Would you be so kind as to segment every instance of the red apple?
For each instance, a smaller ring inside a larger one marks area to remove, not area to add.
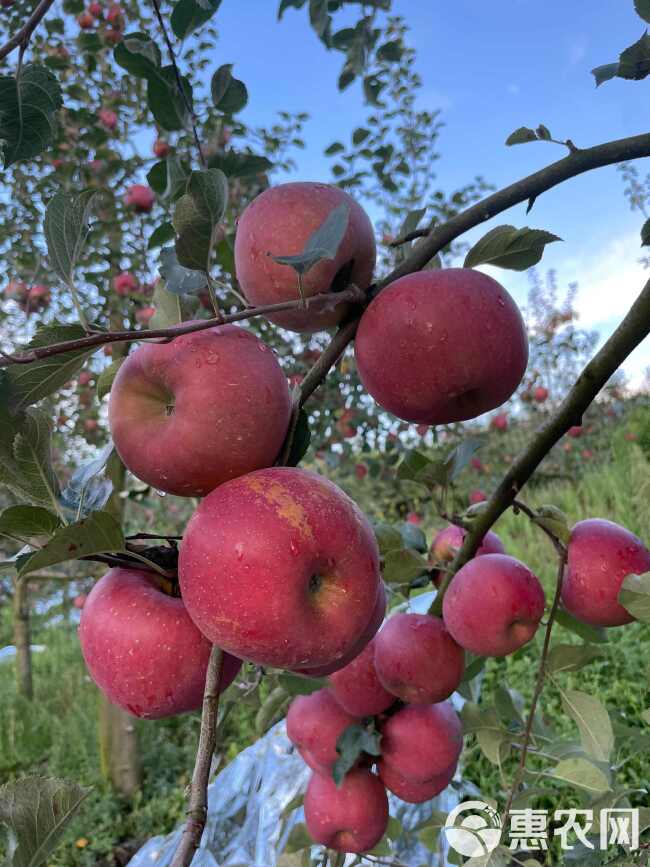
[[[447,628],[457,643],[474,654],[485,656],[506,656],[514,652],[532,639],[544,613],[545,598],[543,589],[538,579],[524,564],[512,557],[501,554],[488,554],[471,560],[456,573],[443,599],[443,618]]]
[[[506,413],[499,413],[491,419],[490,424],[490,428],[501,431],[506,431],[508,428],[508,417]]]
[[[390,766],[397,774],[413,782],[425,783],[444,773],[457,762],[463,743],[462,726],[459,718],[449,701],[435,704],[407,705],[388,718],[382,728],[381,750],[383,763]]]
[[[145,213],[151,211],[155,200],[155,195],[153,190],[147,185],[136,184],[129,187],[123,199],[126,206],[131,207],[138,213]]]
[[[118,118],[117,114],[113,111],[109,109],[99,109],[98,116],[100,122],[104,128],[110,131],[114,130],[117,126]]]
[[[147,325],[156,312],[156,308],[152,306],[146,306],[136,310],[135,315],[136,321],[143,325]]]
[[[434,425],[470,419],[501,405],[513,394],[524,374],[529,355],[525,327],[517,306],[503,287],[487,275],[468,269],[438,269],[417,272],[401,278],[391,284],[374,299],[362,316],[355,340],[355,353],[359,374],[364,387],[384,409],[407,421]]]
[[[84,11],[77,16],[77,21],[81,29],[89,29],[93,27],[95,22],[94,16],[88,11]]]
[[[289,423],[290,399],[285,377],[272,351],[253,334],[235,326],[227,325],[182,335],[167,343],[143,344],[124,361],[112,385],[109,406],[109,421],[115,446],[127,468],[136,476],[157,489],[182,496],[203,496],[224,481],[273,463],[282,445]]]
[[[278,467],[256,471],[220,486],[205,498],[188,523],[180,550],[179,571],[183,598],[192,619],[209,639],[237,655],[260,664],[292,669],[308,669],[329,665],[344,658],[355,646],[375,613],[380,583],[378,549],[372,529],[356,505],[335,484],[312,472],[295,468]]]
[[[338,852],[360,853],[373,849],[385,833],[388,823],[388,801],[384,786],[377,776],[365,768],[355,768],[346,775],[339,788],[332,778],[316,774],[312,775],[307,787],[304,804],[305,822],[309,833],[314,841]]]
[[[165,140],[158,138],[154,143],[153,147],[153,151],[154,155],[160,159],[163,159],[170,153],[171,149],[169,145]]]
[[[98,420],[93,418],[88,418],[83,421],[83,426],[86,431],[90,433],[94,432],[98,429],[99,425]]]
[[[358,480],[362,480],[366,477],[368,473],[368,469],[366,465],[362,463],[357,463],[355,466],[355,475]]]
[[[572,529],[568,549],[568,558],[562,586],[562,601],[566,609],[578,619],[592,625],[609,627],[623,625],[631,622],[635,619],[617,600],[624,578],[630,574],[643,574],[650,571],[650,552],[640,539],[625,528],[613,522],[602,519],[587,519],[576,524]]]
[[[81,616],[79,631],[82,652],[91,677],[111,701],[137,717],[155,719],[198,709],[202,703],[206,672],[211,646],[190,620],[181,599],[166,595],[157,586],[150,573],[134,569],[113,568],[100,579],[87,597]],[[221,690],[225,689],[233,680],[242,662],[226,653],[224,657]]]
[[[471,467],[478,472],[484,472],[485,468],[482,462],[479,458],[473,457],[470,462]]]
[[[406,516],[406,522],[414,525],[419,526],[423,523],[423,518],[419,513],[415,512],[409,512]]]
[[[286,729],[289,740],[295,745],[305,762],[314,770],[322,774],[330,775],[339,755],[336,748],[338,739],[348,727],[359,722],[359,718],[345,711],[335,699],[329,689],[322,689],[308,695],[298,696],[291,702],[286,719]]]
[[[129,272],[122,272],[114,277],[112,282],[114,291],[121,296],[127,296],[138,291],[140,287],[139,282],[136,276]]]
[[[585,459],[590,459],[594,456],[594,452],[592,450],[588,449],[583,449],[581,453],[582,457]]]
[[[567,435],[573,438],[580,438],[583,434],[583,430],[582,426],[572,426],[567,430]]]
[[[122,41],[123,35],[120,29],[113,28],[105,31],[104,38],[107,43],[115,45]]]
[[[547,399],[549,395],[549,392],[547,388],[543,386],[539,386],[534,389],[533,394],[534,400],[538,403],[544,403]]]
[[[441,619],[426,614],[398,613],[390,617],[376,637],[374,663],[379,681],[391,694],[410,704],[430,704],[442,701],[450,696],[459,686],[464,673],[465,655],[463,650],[450,635]]]
[[[0,0],[0,5],[4,8],[9,8],[13,5],[14,5],[15,0]]]
[[[88,7],[88,11],[93,17],[97,18],[101,18],[103,15],[103,8],[100,2],[91,2]]]
[[[420,424],[416,426],[416,431],[419,436],[424,437],[427,433],[429,429],[429,426],[424,424]]]
[[[451,524],[438,532],[434,538],[430,551],[430,562],[447,563],[452,561],[462,546],[467,530],[456,525]],[[488,531],[484,537],[477,551],[475,556],[497,553],[504,554],[505,548],[499,536],[492,531]],[[443,571],[437,571],[433,578],[434,582],[438,587],[444,575]]]
[[[238,281],[245,296],[252,305],[262,305],[300,298],[297,274],[293,268],[275,262],[271,256],[300,254],[311,236],[337,206],[344,204],[350,209],[347,229],[334,259],[322,259],[303,276],[303,290],[307,297],[330,291],[339,273],[345,274],[346,282],[353,282],[364,290],[371,284],[376,254],[373,228],[365,212],[349,195],[339,188],[321,183],[300,182],[283,184],[266,190],[249,204],[238,221],[235,243],[235,264]],[[348,305],[341,304],[329,310],[294,310],[271,315],[269,319],[282,327],[301,332],[312,332],[335,326],[349,311]]]
[[[470,492],[469,499],[470,504],[475,505],[481,502],[487,501],[488,497],[486,493],[479,489],[475,489]]]
[[[348,712],[360,717],[373,716],[382,712],[395,702],[395,696],[384,688],[378,677],[375,665],[375,650],[377,638],[376,636],[349,664],[331,675],[329,681],[331,692],[338,703]]]
[[[444,772],[434,776],[426,782],[417,782],[409,780],[401,775],[391,766],[380,759],[377,768],[379,777],[388,790],[407,803],[422,803],[430,800],[444,790],[450,783],[456,771],[457,763],[455,762]]]
[[[81,386],[86,386],[91,383],[93,378],[93,374],[88,371],[80,371],[78,378],[78,384]]]
[[[124,15],[124,10],[118,4],[114,4],[109,7],[106,20],[111,23],[119,22],[123,19]]]
[[[73,602],[73,606],[78,609],[83,609],[84,606],[87,599],[87,594],[83,593],[74,597]]]
[[[624,435],[624,439],[627,441],[633,442],[637,440],[637,435],[633,432],[627,431]]]

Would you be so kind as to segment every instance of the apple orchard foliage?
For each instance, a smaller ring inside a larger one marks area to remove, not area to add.
[[[388,824],[387,789],[409,803],[427,802],[461,774],[464,736],[473,734],[496,765],[513,749],[538,751],[542,722],[535,709],[552,657],[561,662],[562,645],[548,646],[555,617],[585,640],[571,655],[574,670],[589,661],[596,629],[646,620],[650,553],[640,539],[599,516],[587,516],[571,529],[558,509],[513,504],[548,536],[558,559],[558,593],[552,601],[528,567],[509,555],[493,531],[474,541],[471,530],[500,474],[482,458],[479,415],[490,411],[493,436],[509,432],[514,418],[503,405],[517,394],[515,425],[526,439],[572,384],[596,340],[575,327],[571,294],[559,305],[554,280],[534,277],[527,323],[501,283],[473,269],[482,263],[523,270],[540,262],[546,244],[561,240],[548,231],[500,224],[468,251],[459,231],[418,269],[408,264],[414,238],[462,217],[490,189],[481,177],[451,194],[437,189],[431,167],[440,119],[414,105],[420,86],[404,20],[390,16],[390,0],[354,4],[354,26],[341,22],[342,2],[311,0],[308,20],[325,48],[342,53],[339,89],[360,83],[369,113],[347,144],[337,140],[327,148],[334,183],[274,183],[274,171],[291,169],[307,115],[283,112],[269,129],[254,129],[237,119],[249,96],[230,63],[211,68],[218,0],[149,7],[67,1],[46,11],[16,69],[5,70],[0,91],[0,128],[8,193],[0,202],[0,248],[7,271],[2,306],[3,371],[0,481],[9,492],[0,532],[15,545],[17,578],[82,557],[111,567],[75,605],[82,609],[79,637],[89,673],[110,700],[137,716],[149,719],[217,706],[205,683],[217,658],[217,693],[226,691],[244,662],[261,667],[276,686],[273,709],[260,717],[269,725],[288,704],[287,733],[313,771],[305,797],[305,822],[312,840],[338,852],[366,852],[380,843]],[[548,793],[569,782],[583,805],[600,796],[622,804],[630,795],[616,786],[612,722],[596,698],[573,691],[565,706],[583,736],[576,758],[547,758]],[[531,715],[495,725],[488,698],[466,704],[461,718],[448,700],[456,690],[471,698],[485,658],[510,655],[532,640],[545,617],[547,635]],[[155,547],[141,537],[137,508],[118,521],[110,497],[145,502],[157,492],[201,499],[179,543],[162,528]],[[293,307],[156,341],[107,339],[107,331],[169,329],[283,301]],[[351,454],[359,487],[367,479],[375,525],[334,481]],[[381,626],[386,611],[431,583],[440,590],[430,614],[394,613]],[[644,77],[643,40],[595,79]],[[503,788],[508,806],[535,803],[522,768]],[[419,509],[434,507],[449,524],[429,544],[417,526]],[[589,435],[589,413],[544,467],[571,467],[571,443]],[[344,345],[321,370],[335,326],[348,327],[359,318],[354,350]],[[188,864],[202,834],[202,822],[188,823],[175,864]],[[21,1],[3,4],[6,35],[14,34],[31,12]],[[513,132],[507,144],[553,140],[545,126]],[[465,503],[456,496],[456,478],[475,471],[478,483]],[[613,382],[598,407],[613,411],[621,389]],[[189,810],[200,812],[205,791],[193,782]],[[282,0],[279,17],[307,6],[305,0]],[[361,200],[379,205],[379,223],[372,227]],[[208,771],[211,755],[200,741],[196,767]],[[476,556],[460,563],[458,551],[473,542]],[[61,783],[74,811],[78,786]],[[5,800],[20,792],[21,781],[4,789]],[[435,820],[423,838],[435,846]],[[318,472],[296,466],[306,455]],[[37,356],[28,363],[16,363],[21,351]],[[20,839],[20,821],[4,819]],[[585,709],[596,722],[585,735]],[[67,351],[43,355],[60,342]]]

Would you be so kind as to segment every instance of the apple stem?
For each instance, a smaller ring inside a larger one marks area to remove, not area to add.
[[[223,652],[218,646],[213,646],[208,665],[203,701],[199,741],[188,799],[187,818],[180,841],[169,867],[187,867],[191,864],[195,851],[199,848],[207,817],[208,801],[207,792],[213,755],[216,747],[220,683],[223,664]]]

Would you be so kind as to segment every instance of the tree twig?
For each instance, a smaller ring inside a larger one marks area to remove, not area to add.
[[[209,660],[204,693],[199,742],[188,800],[187,818],[180,841],[173,858],[170,867],[188,867],[192,860],[195,852],[200,844],[207,817],[208,800],[207,791],[213,754],[216,746],[219,697],[219,692],[223,662],[223,653],[218,647],[213,646]]]
[[[25,49],[35,29],[53,4],[54,0],[41,0],[25,23],[0,49],[0,61],[7,56],[16,48],[20,46]]]
[[[567,552],[565,548],[560,552],[554,597],[545,631],[543,646],[538,669],[536,683],[525,728],[519,765],[515,774],[512,785],[504,812],[503,823],[505,827],[515,796],[521,784],[525,772],[526,762],[530,744],[535,715],[540,696],[543,690],[546,671],[546,665],[550,648],[551,635],[560,600],[564,571],[566,564]]]

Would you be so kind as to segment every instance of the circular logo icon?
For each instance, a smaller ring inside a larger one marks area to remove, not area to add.
[[[475,857],[488,854],[495,850],[500,842],[502,826],[501,819],[497,811],[483,801],[472,801],[462,802],[450,812],[445,822],[444,830],[449,844],[456,852],[467,857]]]

